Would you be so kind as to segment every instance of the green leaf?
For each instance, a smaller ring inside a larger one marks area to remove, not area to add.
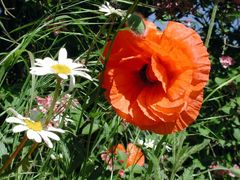
[[[126,162],[127,160],[127,154],[124,152],[120,150],[117,151],[118,155],[117,157],[118,159],[119,160],[123,162]]]
[[[0,159],[3,155],[7,155],[8,154],[7,149],[5,146],[6,145],[1,142],[0,143]]]
[[[227,80],[222,78],[216,77],[215,80],[215,82],[219,85],[223,84],[223,83]]]
[[[237,176],[240,177],[240,169],[232,168],[230,168],[230,171]]]
[[[182,179],[183,178],[185,180],[193,180],[194,179],[192,175],[193,173],[193,168],[187,168],[189,169],[185,169],[183,175]]]
[[[221,108],[224,113],[229,114],[230,114],[231,106],[230,107],[228,103],[227,105],[226,105]]]
[[[128,26],[137,34],[141,35],[144,34],[146,28],[143,20],[141,17],[135,14],[131,14],[127,21]]]
[[[91,124],[88,124],[87,126],[83,128],[82,133],[84,135],[92,134],[93,133],[97,130],[99,129],[99,125],[98,124],[94,124],[92,125],[92,129],[90,133]]]
[[[236,138],[239,142],[240,140],[240,129],[234,129],[233,135],[235,139]]]
[[[236,100],[237,105],[238,104],[239,107],[240,105],[240,97],[237,97]]]
[[[199,128],[199,131],[201,135],[208,136],[210,132],[209,129],[205,128]]]
[[[149,151],[147,155],[149,159],[153,164],[153,167],[154,173],[150,172],[148,172],[148,174],[152,174],[154,177],[154,179],[159,180],[166,176],[163,171],[160,171],[161,167],[160,169],[159,160],[156,156],[155,156],[153,152]]]
[[[143,174],[141,173],[145,170],[144,169],[143,167],[136,164],[136,165],[131,166],[126,169],[128,169],[134,173],[139,174]]]

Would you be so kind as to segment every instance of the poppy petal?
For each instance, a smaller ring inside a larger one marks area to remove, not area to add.
[[[142,149],[140,149],[135,145],[131,143],[130,142],[127,146],[127,153],[129,154],[127,162],[127,167],[129,167],[136,164],[140,166],[144,166],[145,158],[141,150]]]

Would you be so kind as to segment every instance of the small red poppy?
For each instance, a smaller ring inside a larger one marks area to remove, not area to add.
[[[102,154],[101,157],[105,162],[109,164],[111,170],[113,170],[112,167],[113,166],[112,163],[113,163],[112,160],[114,159],[110,159],[110,157],[113,153],[117,158],[119,151],[126,153],[127,157],[126,162],[126,168],[131,167],[129,166],[135,165],[144,166],[145,158],[141,150],[135,145],[131,143],[128,143],[127,148],[127,149],[121,144],[119,144],[110,148],[107,152]],[[123,162],[120,163],[124,163],[124,160]]]
[[[155,25],[151,22],[145,21],[146,29],[144,35],[140,36],[129,30],[125,30],[119,31],[112,45],[112,49],[103,74],[103,80],[102,87],[106,90],[105,95],[118,115],[128,122],[139,127],[144,130],[149,130],[161,134],[167,134],[179,131],[185,128],[194,121],[197,117],[203,101],[203,90],[209,78],[210,64],[207,51],[199,35],[193,30],[177,22],[169,22],[166,28],[163,32],[158,31]],[[103,54],[106,58],[111,42],[109,42],[106,47]]]

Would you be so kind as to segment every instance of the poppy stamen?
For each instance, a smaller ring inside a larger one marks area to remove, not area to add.
[[[147,77],[147,73],[146,75],[148,65],[146,64],[141,68],[140,73],[140,77],[143,82],[148,83],[150,82]]]
[[[139,75],[140,73],[140,77],[143,82],[147,84],[152,84],[158,82],[159,82],[159,81],[152,79],[148,74],[149,69],[148,71],[149,66],[150,65],[146,64],[140,69]]]

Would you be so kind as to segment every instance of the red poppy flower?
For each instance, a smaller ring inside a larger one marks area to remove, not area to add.
[[[131,143],[130,142],[127,146],[127,150],[122,144],[119,144],[110,148],[108,151],[102,154],[101,155],[102,160],[104,160],[107,164],[108,162],[109,168],[112,172],[113,170],[113,160],[115,160],[117,159],[111,158],[112,153],[113,154],[117,157],[119,152],[120,151],[124,153],[126,153],[127,157],[126,162],[126,166],[127,168],[133,165],[136,165],[143,166],[145,161],[145,158],[141,150],[135,145]],[[124,160],[120,162],[123,163],[124,163]]]
[[[135,145],[131,143],[130,142],[127,146],[127,148],[126,152],[128,156],[127,163],[127,167],[129,167],[136,164],[140,166],[144,166],[144,163],[145,159],[143,154],[141,150],[142,149],[140,149]]]
[[[203,44],[199,35],[193,30],[177,22],[169,22],[166,28],[163,32],[158,31],[155,25],[151,22],[145,21],[146,29],[144,35],[140,36],[129,30],[125,30],[119,31],[113,43],[109,58],[103,75],[103,80],[102,87],[106,90],[105,95],[118,115],[122,117],[124,120],[137,126],[144,130],[149,130],[161,134],[167,134],[179,131],[185,128],[194,121],[197,117],[202,104],[203,96],[203,90],[209,78],[210,64],[207,51]],[[111,42],[109,42],[106,47],[103,54],[106,58]]]

